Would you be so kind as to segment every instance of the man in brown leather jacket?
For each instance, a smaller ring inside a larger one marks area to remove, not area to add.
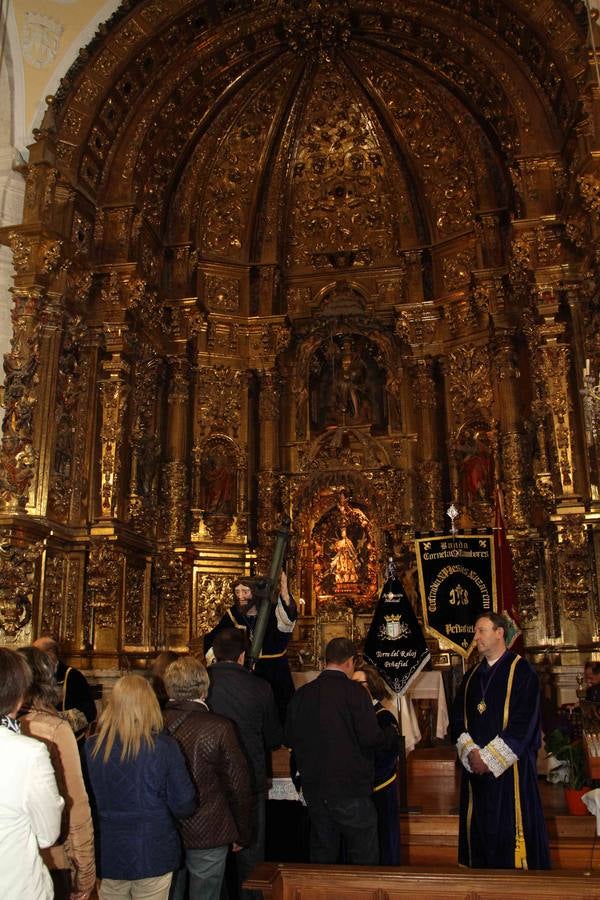
[[[249,768],[232,722],[210,711],[204,701],[208,691],[209,680],[205,667],[193,657],[185,657],[172,662],[165,672],[164,681],[169,700],[164,711],[165,726],[181,747],[198,794],[199,805],[195,814],[179,823],[185,850],[185,867],[175,874],[172,899],[181,900],[186,896],[186,882],[189,875],[189,900],[219,900],[228,850],[238,851],[250,841],[251,801],[251,782]]]

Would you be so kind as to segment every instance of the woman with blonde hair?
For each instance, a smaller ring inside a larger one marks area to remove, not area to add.
[[[173,871],[178,868],[181,857],[181,845],[174,818],[187,818],[196,810],[196,793],[177,742],[163,731],[163,721],[159,703],[149,681],[138,675],[126,675],[117,681],[99,721],[99,732],[87,740],[85,751],[93,802],[97,819],[97,835],[99,843],[100,899],[127,898],[164,900],[168,897]]]
[[[22,733],[43,742],[49,751],[59,791],[65,802],[63,825],[59,842],[51,847],[41,850],[41,855],[52,875],[56,900],[87,900],[95,885],[95,871],[93,829],[89,802],[82,774],[78,745],[70,724],[55,708],[59,692],[54,676],[54,665],[48,654],[33,646],[18,650],[26,661],[32,674],[32,682],[26,695],[19,719]]]

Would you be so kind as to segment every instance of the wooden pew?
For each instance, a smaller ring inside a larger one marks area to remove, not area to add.
[[[422,814],[402,816],[400,821],[401,837],[401,859],[404,864],[423,869],[432,865],[451,866],[456,864],[458,852],[458,815],[430,815]],[[593,861],[594,868],[600,871],[600,842],[595,839],[595,819],[591,816],[575,816],[562,815],[546,817],[546,823],[548,830],[551,862],[553,869],[566,869],[580,871],[589,869]]]
[[[404,866],[396,868],[297,864],[291,863],[262,863],[254,869],[244,886],[249,889],[260,890],[269,900],[399,900],[405,898],[428,900],[433,897],[442,900],[507,900],[562,900],[573,898],[580,900],[600,900],[600,875],[561,870],[548,871],[477,870],[454,867],[419,868]]]

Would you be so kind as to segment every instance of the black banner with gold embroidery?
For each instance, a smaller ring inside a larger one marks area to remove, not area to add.
[[[404,694],[411,682],[429,660],[430,656],[422,631],[412,607],[404,592],[401,584],[397,579],[390,577],[383,586],[366,639],[364,649],[364,657],[370,664],[375,666],[392,690],[399,694]]]
[[[423,619],[426,631],[437,638],[442,649],[452,650],[467,658],[473,643],[475,621],[480,615],[497,610],[493,540],[492,535],[462,535],[420,538],[415,541]]]

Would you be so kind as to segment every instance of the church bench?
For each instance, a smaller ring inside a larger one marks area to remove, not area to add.
[[[272,900],[396,900],[419,897],[446,900],[505,900],[564,900],[567,896],[584,900],[600,900],[600,876],[562,870],[544,872],[501,870],[471,870],[455,866],[423,868],[403,866],[395,868],[283,863],[263,863],[255,868],[245,883],[246,888],[262,891],[265,898]]]

